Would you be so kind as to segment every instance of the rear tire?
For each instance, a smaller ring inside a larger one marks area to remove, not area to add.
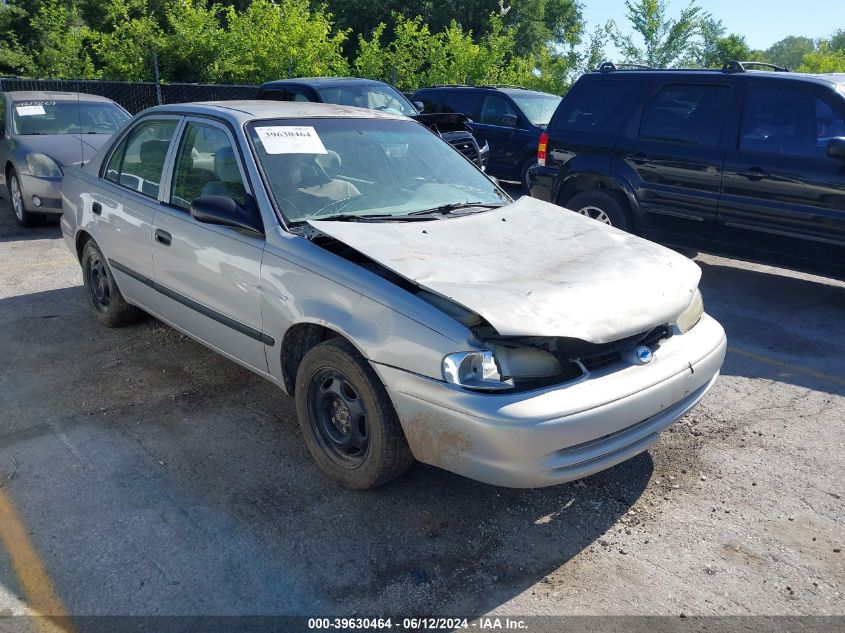
[[[578,194],[571,198],[564,206],[577,213],[622,230],[630,231],[630,221],[624,209],[614,197],[602,191],[587,191]]]
[[[308,449],[320,469],[335,482],[349,489],[362,490],[375,488],[401,475],[414,461],[389,396],[373,368],[348,341],[335,337],[316,345],[304,357],[297,372],[295,390],[295,398],[299,424]]]
[[[93,240],[89,240],[84,246],[81,259],[84,284],[89,305],[100,324],[109,327],[119,327],[133,323],[138,320],[142,313],[140,309],[126,302],[115,282],[105,257],[99,248]]]

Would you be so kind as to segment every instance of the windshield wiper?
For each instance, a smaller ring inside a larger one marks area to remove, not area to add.
[[[419,221],[433,219],[432,218],[400,216],[389,214],[364,214],[341,213],[332,215],[322,216],[315,218],[308,218],[317,221],[348,221],[352,222],[357,221],[379,220],[402,221]]]
[[[467,208],[481,208],[485,209],[500,208],[504,204],[494,203],[470,202],[463,202],[461,203],[451,203],[428,209],[412,212],[407,215],[414,216],[432,214],[439,214],[446,215],[454,211]]]

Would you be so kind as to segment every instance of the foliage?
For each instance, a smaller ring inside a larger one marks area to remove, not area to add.
[[[76,4],[67,5],[59,0],[46,0],[31,21],[31,27],[38,36],[42,44],[37,56],[34,56],[35,68],[39,75],[52,78],[97,77],[90,51],[92,42],[96,39],[96,33],[86,25]]]
[[[624,35],[615,23],[611,24],[613,41],[624,57],[626,61],[644,64],[656,67],[669,67],[688,55],[691,49],[696,45],[701,29],[701,19],[707,16],[693,1],[683,9],[677,18],[668,18],[669,6],[668,0],[626,0],[626,18],[633,32]]]
[[[764,56],[768,62],[794,69],[801,65],[803,60],[804,56],[815,51],[815,42],[810,38],[804,37],[788,36],[774,44],[766,50]]]
[[[813,73],[822,73],[845,72],[845,52],[842,48],[834,50],[831,45],[831,40],[823,40],[819,45],[817,49],[804,55],[801,65],[796,69],[800,72]]]

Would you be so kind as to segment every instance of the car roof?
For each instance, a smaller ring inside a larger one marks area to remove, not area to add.
[[[390,84],[376,80],[352,77],[307,77],[301,78],[269,81],[261,85],[261,89],[294,85],[304,85],[317,88],[328,86],[370,85],[377,85],[381,86]]]
[[[385,112],[348,106],[310,102],[294,102],[267,100],[233,100],[231,101],[215,101],[173,104],[157,106],[145,110],[142,114],[159,113],[168,114],[193,114],[219,117],[238,125],[254,120],[281,118],[301,119],[314,118],[344,118],[405,120],[406,117]]]
[[[9,91],[4,93],[9,97],[12,102],[27,101],[77,101],[114,103],[112,100],[102,96],[85,93],[52,91]]]
[[[550,96],[559,98],[559,95],[515,86],[501,85],[477,85],[477,86],[461,84],[440,84],[418,89],[415,92],[448,90],[452,89],[465,90],[479,90],[501,92],[510,95],[529,94]]]
[[[782,71],[769,71],[747,70],[743,72],[732,72],[715,69],[642,69],[630,70],[624,69],[607,72],[595,71],[585,74],[585,77],[594,77],[630,76],[639,77],[670,76],[692,77],[701,76],[715,76],[732,77],[748,79],[767,78],[787,81],[806,82],[828,85],[845,85],[845,74],[841,73],[817,74]]]

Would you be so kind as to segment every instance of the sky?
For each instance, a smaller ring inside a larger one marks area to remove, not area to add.
[[[828,37],[838,29],[845,29],[845,0],[698,0],[697,4],[710,13],[726,27],[728,33],[737,33],[745,36],[747,42],[752,49],[764,49],[789,35],[801,35],[813,38]],[[581,0],[589,31],[610,19],[615,19],[625,33],[626,29],[624,0]],[[675,17],[688,4],[688,0],[669,0],[671,18]]]

